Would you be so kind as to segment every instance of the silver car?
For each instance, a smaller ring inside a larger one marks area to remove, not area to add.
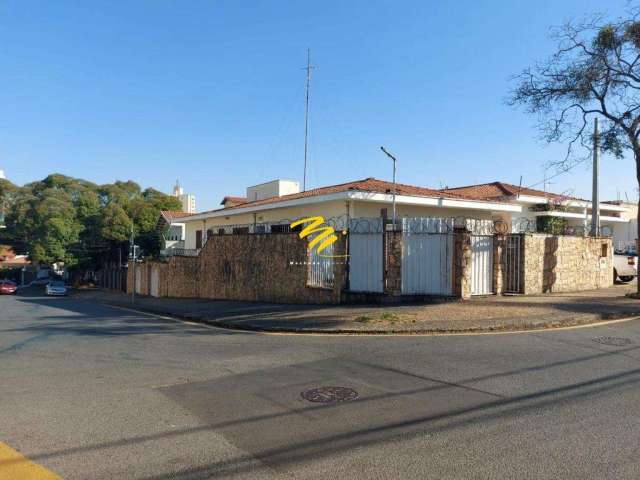
[[[67,295],[67,288],[63,281],[55,280],[49,282],[46,286],[46,294],[52,296],[62,296]]]

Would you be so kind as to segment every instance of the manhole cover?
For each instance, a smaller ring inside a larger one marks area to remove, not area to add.
[[[615,346],[624,346],[633,343],[630,339],[626,338],[618,337],[603,336],[601,337],[597,337],[593,339],[593,341],[601,344]]]
[[[311,402],[324,403],[332,403],[355,400],[359,397],[358,392],[353,389],[345,387],[326,386],[328,387],[322,387],[310,389],[302,392],[301,396],[305,399]]]

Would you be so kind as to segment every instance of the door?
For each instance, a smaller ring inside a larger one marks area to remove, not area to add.
[[[493,236],[487,235],[471,235],[472,264],[471,281],[471,295],[487,295],[493,293]]]
[[[197,249],[201,249],[203,244],[203,234],[202,230],[196,230],[196,243],[195,248]]]

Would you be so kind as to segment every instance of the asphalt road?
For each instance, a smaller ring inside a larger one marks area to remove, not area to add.
[[[66,479],[123,479],[286,478],[295,479],[554,478],[640,478],[640,320],[599,327],[539,333],[437,337],[376,337],[272,335],[234,332],[162,319],[71,298],[46,298],[33,293],[15,297],[0,297],[0,441]],[[356,390],[360,396],[352,401],[329,405],[305,401],[300,392],[319,386],[344,386]],[[607,345],[593,341],[598,337],[615,337],[620,345]]]

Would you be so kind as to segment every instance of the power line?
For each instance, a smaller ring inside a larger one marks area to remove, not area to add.
[[[548,182],[553,179],[559,176],[570,172],[572,169],[590,159],[589,158],[585,158],[575,162],[572,166],[568,167],[557,173],[538,182],[528,186],[527,188],[532,188]]]

